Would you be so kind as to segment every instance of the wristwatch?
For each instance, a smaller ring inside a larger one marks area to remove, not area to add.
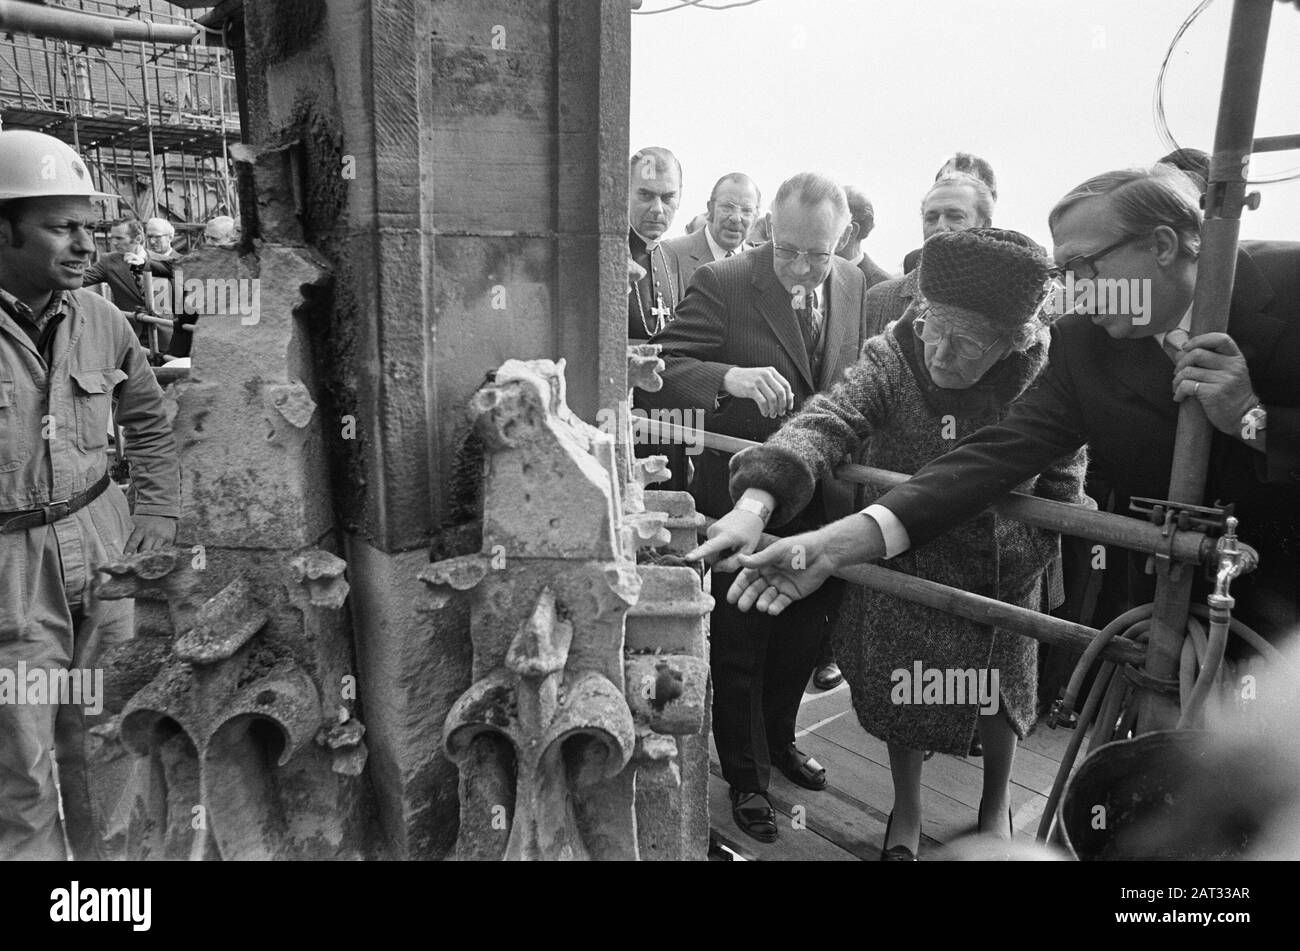
[[[749,512],[760,517],[765,527],[772,514],[772,510],[757,500],[750,498],[743,498],[733,506],[737,510]]]
[[[1257,432],[1265,430],[1267,421],[1266,410],[1261,401],[1257,401],[1255,405],[1244,414],[1241,420],[1241,427],[1243,432]]]

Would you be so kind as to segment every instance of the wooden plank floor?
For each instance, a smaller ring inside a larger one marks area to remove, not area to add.
[[[808,685],[797,722],[797,745],[828,769],[828,789],[817,792],[801,789],[774,770],[769,795],[778,813],[779,838],[774,844],[761,844],[738,830],[731,818],[727,784],[721,777],[716,752],[711,743],[710,804],[714,839],[728,850],[747,860],[877,860],[893,796],[886,744],[862,730],[852,709],[847,683],[827,692]],[[982,779],[982,758],[960,758],[938,754],[924,764],[922,794],[924,817],[921,858],[956,838],[975,831]],[[1018,749],[1012,776],[1013,825],[1018,839],[1034,837],[1051,787],[1072,732],[1041,725]]]

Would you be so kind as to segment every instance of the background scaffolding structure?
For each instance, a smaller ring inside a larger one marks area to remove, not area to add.
[[[84,155],[100,190],[120,196],[119,214],[166,218],[193,244],[205,221],[218,214],[238,218],[237,195],[227,147],[241,140],[233,58],[228,50],[206,44],[202,30],[192,45],[176,47],[124,41],[109,49],[21,34],[0,34],[0,117],[4,128],[41,131],[67,142]],[[64,0],[50,5],[93,14],[128,17],[158,24],[194,25],[170,4],[159,0],[116,3],[111,0]]]

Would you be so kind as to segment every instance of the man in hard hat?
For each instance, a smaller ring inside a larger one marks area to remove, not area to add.
[[[98,600],[92,588],[97,566],[127,553],[163,548],[174,542],[179,508],[179,464],[158,384],[125,316],[101,297],[80,287],[92,254],[93,198],[110,197],[95,191],[86,166],[71,148],[50,136],[26,131],[0,131],[0,858],[66,858],[51,753],[56,753],[69,842],[76,858],[97,858],[99,840],[90,817],[84,750],[85,715],[94,712],[95,659],[102,648],[133,636],[132,602]],[[116,397],[116,420],[128,432],[135,504],[132,514],[122,490],[107,477],[106,436]],[[34,690],[33,685],[59,684],[80,684],[82,704],[69,703],[68,691]]]

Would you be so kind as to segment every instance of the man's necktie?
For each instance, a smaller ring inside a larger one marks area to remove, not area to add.
[[[1183,328],[1175,328],[1165,335],[1162,346],[1168,356],[1177,364],[1182,355],[1182,347],[1191,337]]]
[[[822,327],[823,317],[820,310],[817,306],[815,294],[809,290],[805,299],[805,307],[799,312],[800,320],[800,327],[810,367],[815,381],[818,377],[819,369],[817,358]]]

